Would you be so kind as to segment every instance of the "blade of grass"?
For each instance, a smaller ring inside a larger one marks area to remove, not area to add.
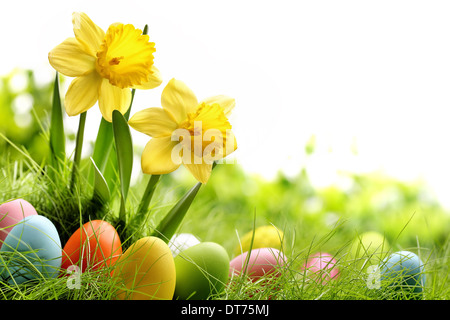
[[[129,187],[130,187],[133,159],[133,150],[130,130],[127,122],[124,116],[118,110],[114,110],[112,116],[112,121],[115,145],[119,172],[121,196],[121,204],[120,215],[123,220],[125,217],[125,205]]]
[[[243,270],[243,274],[247,274],[247,271],[250,258],[253,247],[254,240],[256,228],[256,207],[254,213],[253,226],[252,235],[249,248],[248,251],[248,253],[245,260]]]

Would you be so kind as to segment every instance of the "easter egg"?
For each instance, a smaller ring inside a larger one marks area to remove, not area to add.
[[[389,249],[389,244],[385,237],[381,234],[377,232],[373,231],[369,231],[362,234],[354,239],[352,243],[351,248],[350,254],[355,263],[357,267],[365,269],[370,266],[378,264],[386,255]]]
[[[43,278],[53,278],[58,275],[61,265],[61,244],[59,235],[54,225],[48,218],[38,215],[32,215],[25,218],[16,225],[9,233],[5,239],[0,251],[2,258],[0,264],[0,277],[12,284],[13,283],[22,283],[28,280]]]
[[[186,300],[189,299],[200,300],[207,299],[210,295],[221,293],[225,286],[228,280],[229,260],[228,254],[222,246],[213,242],[202,242],[183,251],[174,258],[176,270],[176,286],[174,295],[174,299]]]
[[[71,236],[63,248],[62,268],[66,269],[72,265],[76,265],[80,267],[82,272],[88,269],[97,270],[104,267],[113,265],[122,253],[122,248],[119,236],[115,228],[108,222],[101,220],[93,220],[86,223],[76,231]]]
[[[250,254],[248,251],[236,257],[230,261],[230,275],[241,275],[245,274],[249,276],[252,281],[256,281],[262,277],[268,275],[278,276],[280,269],[288,262],[286,257],[280,250],[273,248],[258,248],[250,251]]]
[[[119,285],[123,285],[126,289],[119,289],[117,293],[117,299],[122,300],[169,300],[173,298],[176,280],[176,276],[174,259],[168,245],[160,238],[149,236],[140,239],[131,245],[116,262],[112,275],[113,279],[116,279]]]
[[[199,239],[193,235],[189,233],[183,233],[179,234],[175,234],[171,239],[169,242],[169,247],[171,250],[174,257],[184,250],[200,243]]]
[[[326,284],[331,280],[337,278],[339,274],[339,270],[336,266],[337,262],[332,255],[325,252],[319,252],[309,256],[303,268],[306,270],[306,276],[310,279],[322,284]]]
[[[26,217],[34,215],[38,215],[35,209],[28,201],[21,199],[17,199],[1,204],[0,207],[0,245],[5,239],[8,234],[17,223],[22,220]]]
[[[415,254],[409,251],[400,251],[392,254],[383,261],[380,266],[381,282],[383,286],[389,288],[400,296],[406,298],[411,298],[416,299],[422,296],[426,278],[424,274],[424,265],[420,258]]]
[[[283,238],[283,232],[274,226],[272,225],[268,225],[259,227],[254,230],[250,231],[243,236],[240,240],[240,243],[236,247],[233,254],[237,255],[250,250],[250,244],[252,249],[263,248],[272,248],[276,249],[281,250],[282,246]],[[253,244],[252,242],[253,237]]]

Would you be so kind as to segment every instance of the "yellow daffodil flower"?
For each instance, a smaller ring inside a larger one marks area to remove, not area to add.
[[[139,111],[132,116],[128,123],[134,129],[152,137],[145,147],[141,159],[143,173],[158,175],[174,172],[182,163],[199,182],[206,183],[210,176],[213,162],[221,159],[237,149],[237,145],[228,118],[235,105],[235,99],[222,95],[216,96],[206,99],[199,103],[194,93],[181,81],[172,78],[163,90],[161,100],[162,108],[150,108]]]
[[[112,122],[112,111],[116,109],[123,114],[128,110],[131,100],[131,89],[150,89],[159,86],[162,81],[159,71],[153,66],[153,54],[155,50],[154,43],[149,41],[149,35],[143,35],[141,30],[130,24],[115,23],[109,27],[106,33],[99,27],[84,13],[73,13],[72,18],[73,28],[75,37],[68,38],[49,52],[48,58],[52,67],[62,74],[75,78],[70,84],[65,97],[65,108],[68,115],[73,116],[85,112],[97,102],[103,117],[108,121]]]

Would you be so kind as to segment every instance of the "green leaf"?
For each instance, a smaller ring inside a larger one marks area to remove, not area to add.
[[[51,115],[50,132],[50,147],[52,154],[52,161],[54,161],[53,166],[55,169],[59,168],[59,164],[64,161],[65,157],[65,138],[62,107],[60,95],[59,84],[59,80],[58,73],[56,73],[54,83],[53,98]]]
[[[154,191],[158,182],[159,181],[161,176],[159,175],[152,175],[149,179],[148,183],[141,200],[137,213],[139,215],[144,215],[148,210],[149,204],[153,196]]]
[[[115,152],[113,152],[114,137],[113,132],[112,123],[107,121],[102,117],[101,119],[96,138],[92,157],[97,166],[98,170],[101,172],[111,191],[113,191],[114,185],[117,184],[117,177],[114,170],[112,170],[111,165],[115,166],[117,162],[115,156]],[[95,184],[95,173],[92,167],[89,171],[89,180],[91,184]]]
[[[72,173],[70,189],[71,190],[73,191],[79,172],[79,166],[81,161],[82,149],[84,137],[85,125],[86,121],[87,111],[86,111],[82,113],[81,112],[79,119],[79,125],[76,138],[75,152],[72,170]]]
[[[157,228],[153,232],[153,236],[159,237],[167,243],[172,237],[174,235],[186,214],[189,208],[197,194],[202,184],[199,182],[187,192],[167,214],[162,220],[159,224]]]
[[[105,168],[112,148],[113,140],[113,134],[112,123],[108,122],[102,116],[101,120],[97,135],[92,158],[98,167],[99,170],[104,173]]]
[[[116,151],[119,173],[120,183],[120,187],[122,198],[120,215],[124,218],[125,210],[125,204],[131,179],[133,159],[133,148],[130,130],[127,122],[123,115],[118,110],[114,110],[112,116],[112,122]]]
[[[95,175],[94,180],[94,193],[93,197],[98,199],[103,203],[104,203],[108,201],[110,197],[110,191],[107,183],[102,174],[95,163],[95,162],[92,157],[90,159],[93,165]]]

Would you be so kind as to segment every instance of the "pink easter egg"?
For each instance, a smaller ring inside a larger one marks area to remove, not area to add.
[[[272,274],[275,276],[279,276],[279,268],[286,264],[287,260],[284,254],[279,250],[272,248],[259,248],[251,251],[248,259],[248,263],[246,266],[247,257],[249,253],[248,251],[236,257],[230,261],[230,276],[234,274],[239,275],[246,274],[254,281],[268,274]]]
[[[310,256],[305,264],[303,268],[308,271],[308,275],[313,275],[311,276],[317,280],[318,276],[320,281],[324,284],[333,279],[337,278],[339,274],[339,270],[336,266],[337,262],[332,255],[324,252],[319,252]]]
[[[26,217],[33,215],[38,215],[35,209],[28,201],[21,199],[17,199],[1,204],[0,207],[0,247],[3,242],[10,231],[15,225]]]

